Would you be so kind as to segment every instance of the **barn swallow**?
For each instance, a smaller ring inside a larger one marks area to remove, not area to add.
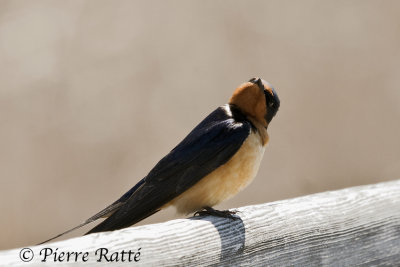
[[[250,183],[257,173],[268,139],[267,128],[279,109],[280,101],[274,88],[267,82],[259,78],[253,78],[238,87],[230,98],[229,103],[219,107],[210,114],[187,135],[178,145],[156,164],[150,172],[132,188],[113,203],[78,226],[48,240],[42,243],[47,242],[96,220],[105,217],[107,218],[85,234],[121,229],[132,225],[169,206],[175,206],[178,212],[186,214],[198,211],[202,214],[208,214],[226,217],[231,216],[232,212],[215,210],[211,208],[222,201],[230,198],[240,191]]]

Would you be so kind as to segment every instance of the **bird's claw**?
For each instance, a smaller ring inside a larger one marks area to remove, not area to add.
[[[204,207],[203,210],[197,211],[194,214],[194,216],[205,216],[209,215],[219,217],[234,219],[238,219],[237,218],[236,216],[232,216],[234,215],[238,212],[234,210],[225,210],[219,211],[221,210],[216,210],[210,207]]]

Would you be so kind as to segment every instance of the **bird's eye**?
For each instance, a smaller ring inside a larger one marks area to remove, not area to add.
[[[274,105],[273,101],[272,103],[271,101],[269,104],[269,107],[273,107]]]

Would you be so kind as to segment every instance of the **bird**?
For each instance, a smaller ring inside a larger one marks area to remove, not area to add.
[[[280,107],[280,100],[273,86],[261,78],[255,77],[237,87],[227,104],[218,107],[203,120],[174,148],[153,167],[145,177],[113,203],[77,226],[39,244],[43,244],[101,218],[107,218],[90,230],[86,234],[122,229],[131,226],[161,210],[171,206],[175,207],[179,213],[188,214],[196,211],[195,215],[212,215],[222,217],[232,217],[235,212],[229,210],[221,211],[211,208],[217,204],[232,197],[248,185],[257,174],[269,137],[267,132],[268,126]]]

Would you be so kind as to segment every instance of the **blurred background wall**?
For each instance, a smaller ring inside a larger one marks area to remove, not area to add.
[[[216,107],[225,103],[238,85],[254,76],[259,76],[275,85],[281,99],[281,108],[269,128],[270,141],[258,175],[252,184],[233,199],[217,206],[222,209],[262,203],[324,191],[400,178],[400,1],[281,1],[186,1],[2,1],[0,7],[0,249],[32,245],[76,225],[116,199],[139,180],[199,122]],[[146,220],[142,224],[160,222],[178,217],[172,208]],[[76,236],[84,232],[87,228],[67,236]]]

